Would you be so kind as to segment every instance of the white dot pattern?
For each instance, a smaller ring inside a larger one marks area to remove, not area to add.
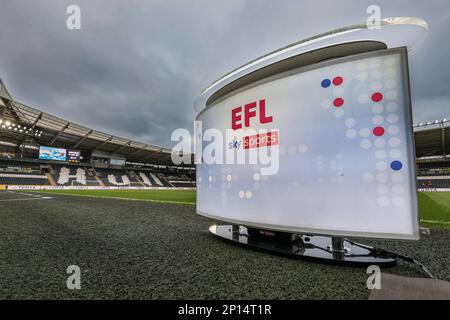
[[[379,195],[377,203],[380,207],[393,206],[402,206],[404,201],[402,197],[404,191],[401,183],[404,178],[403,171],[396,171],[393,166],[392,161],[400,161],[402,154],[401,150],[400,129],[398,124],[400,120],[398,112],[399,106],[397,101],[399,94],[397,81],[396,58],[392,57],[386,57],[381,60],[377,57],[367,62],[358,62],[355,67],[357,71],[355,77],[360,83],[354,95],[356,112],[361,109],[372,113],[371,123],[363,124],[357,123],[355,115],[351,109],[346,108],[347,101],[341,106],[333,106],[333,99],[341,98],[345,91],[343,86],[333,86],[330,92],[334,98],[326,99],[322,102],[323,109],[332,110],[334,117],[343,119],[345,137],[349,139],[356,139],[359,143],[359,147],[373,153],[374,159],[374,172],[365,172],[362,176],[362,180],[369,184],[375,182],[370,188],[375,187]],[[344,169],[342,165],[330,160],[329,169],[334,175],[321,177],[317,181],[344,182]],[[324,171],[323,158],[318,159],[316,168],[318,172]],[[297,152],[302,153],[301,145]],[[288,186],[292,190],[294,186]]]

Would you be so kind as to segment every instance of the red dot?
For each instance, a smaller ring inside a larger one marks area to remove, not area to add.
[[[381,136],[383,135],[385,131],[383,127],[375,127],[373,130],[373,134],[376,136]]]
[[[377,92],[373,94],[372,97],[371,97],[374,102],[378,102],[382,100],[383,99],[383,95],[379,92]]]
[[[333,101],[333,105],[336,107],[340,107],[344,104],[344,100],[341,98],[337,98]]]
[[[335,86],[338,86],[342,84],[343,82],[343,78],[339,76],[336,77],[332,80],[334,81],[332,81]]]

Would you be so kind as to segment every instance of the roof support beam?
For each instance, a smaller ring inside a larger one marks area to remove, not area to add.
[[[132,143],[132,141],[128,141],[128,142],[124,144],[115,150],[111,152],[112,154],[116,153],[120,151],[124,148],[128,146]]]
[[[0,80],[0,96],[4,97],[10,100],[12,100],[12,97],[8,90],[4,84],[1,78]]]
[[[88,138],[89,135],[92,134],[93,130],[90,130],[90,131],[77,141],[73,147],[71,148],[73,149],[77,148],[86,138]]]
[[[145,159],[145,161],[152,160],[156,163],[158,161],[159,161],[165,157],[169,156],[170,158],[171,154],[169,153],[161,153],[159,156],[155,157],[149,157]],[[157,152],[162,152],[163,149],[162,149]]]
[[[100,148],[105,145],[114,138],[114,136],[110,136],[110,137],[95,147],[94,150],[98,150]]]
[[[14,107],[14,103],[16,103],[12,100],[8,100],[4,98],[3,100],[6,107],[7,108],[4,108],[2,113],[2,117],[7,116],[8,116],[16,122],[21,123],[25,121],[26,119],[29,123],[29,119],[25,116],[23,114],[20,110]],[[18,115],[18,111],[22,116],[22,118]]]
[[[70,124],[70,122],[67,122],[56,134],[52,141],[51,141],[49,145],[52,146],[56,141],[62,132],[67,129]]]
[[[144,159],[144,161],[148,161],[149,160],[158,158],[157,156],[156,158],[154,157],[155,155],[156,154],[160,152],[162,152],[163,149],[161,147],[161,149],[153,151],[154,152],[151,152],[150,156],[149,156]]]
[[[40,112],[40,113],[36,118],[32,124],[30,128],[33,129],[34,129],[39,121],[39,119],[40,121],[43,115],[43,112]]]
[[[142,147],[128,155],[128,157],[129,157],[133,156],[137,154],[149,146],[147,145],[146,145]]]
[[[442,148],[442,154],[444,158],[446,155],[446,151],[445,134],[445,129],[443,125],[441,126],[441,130],[442,146],[441,144]]]
[[[43,115],[43,112],[40,112],[39,114],[33,122],[29,128],[31,132],[33,130],[41,119]],[[26,135],[24,135],[24,137],[19,143],[19,145],[21,145],[30,137]],[[34,140],[34,138],[32,137],[30,138]]]

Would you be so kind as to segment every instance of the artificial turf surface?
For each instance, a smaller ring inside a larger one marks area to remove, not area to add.
[[[55,190],[49,191],[50,193],[80,196],[103,197],[107,197],[123,199],[169,202],[195,204],[195,190],[127,190],[120,189],[116,190]],[[437,228],[450,228],[450,193],[444,192],[419,192],[419,211],[422,226]]]
[[[370,293],[366,286],[367,276],[365,268],[340,267],[290,259],[253,251],[226,243],[208,234],[208,228],[213,221],[195,214],[195,206],[151,202],[82,197],[70,197],[58,194],[51,195],[52,199],[39,199],[39,193],[0,192],[1,207],[0,216],[0,299],[182,299],[366,299]],[[450,234],[447,230],[433,230],[430,235],[422,235],[420,241],[380,241],[358,240],[365,243],[413,257],[425,264],[436,277],[450,281],[450,271],[448,267]],[[67,276],[66,268],[70,265],[78,265],[81,269],[81,290],[67,290],[66,285]],[[401,262],[398,266],[383,272],[419,277],[427,277],[417,266]]]

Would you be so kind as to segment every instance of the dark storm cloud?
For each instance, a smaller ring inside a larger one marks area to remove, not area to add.
[[[17,100],[72,121],[104,131],[148,143],[169,146],[171,130],[180,127],[191,128],[195,113],[192,102],[201,89],[229,70],[270,51],[308,36],[346,25],[366,21],[366,7],[374,2],[352,1],[250,1],[239,0],[223,1],[217,0],[191,1],[183,0],[161,1],[31,1],[1,1],[0,6],[0,74]],[[428,21],[431,35],[411,54],[410,61],[413,90],[414,117],[416,122],[432,120],[445,117],[450,118],[449,67],[450,46],[446,41],[450,28],[450,16],[447,1],[378,1],[383,16],[420,16]],[[66,9],[69,4],[80,5],[82,13],[82,30],[70,31],[65,27]]]

